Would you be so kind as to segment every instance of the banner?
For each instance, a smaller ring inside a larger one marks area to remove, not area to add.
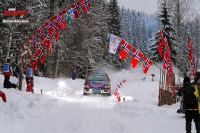
[[[109,48],[109,52],[113,54],[115,54],[119,45],[121,42],[121,38],[112,34],[110,34],[110,39]]]

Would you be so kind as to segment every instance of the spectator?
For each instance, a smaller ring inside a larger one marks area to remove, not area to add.
[[[72,79],[72,80],[76,80],[75,79],[77,75],[75,68],[74,66],[71,71]]]
[[[7,59],[7,62],[3,65],[3,69],[4,79],[5,81],[9,81],[10,79],[10,75],[13,75],[12,68],[10,63],[10,59]]]
[[[30,64],[27,64],[25,71],[26,79],[27,87],[27,91],[32,91],[30,92],[34,93],[34,79],[33,74],[34,76],[33,70]]]
[[[187,77],[185,77],[183,82],[184,82],[182,89],[181,87],[183,97],[183,101],[185,106],[185,111],[186,127],[186,133],[191,133],[191,126],[192,120],[194,120],[197,133],[200,133],[200,120],[199,115],[198,104],[196,92],[197,90],[193,87],[195,86],[192,86],[190,82],[190,78],[186,76]]]

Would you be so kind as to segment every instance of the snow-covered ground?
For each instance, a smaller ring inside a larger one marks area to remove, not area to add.
[[[97,95],[90,95],[82,96],[82,89],[84,80],[80,79],[73,80],[71,79],[52,79],[39,77],[35,77],[35,93],[33,94],[25,91],[25,82],[24,84],[23,91],[18,91],[14,89],[6,89],[1,87],[0,90],[6,93],[7,101],[5,104],[0,98],[0,133],[181,133],[185,132],[185,120],[183,114],[177,114],[176,112],[179,107],[179,103],[170,106],[166,105],[158,108],[158,92],[159,70],[156,66],[152,66],[146,75],[143,74],[141,66],[129,71],[125,71],[113,73],[108,72],[111,79],[112,90],[112,94],[122,80],[126,79],[119,91],[121,95],[127,101],[118,103],[115,96]],[[3,75],[0,75],[0,84],[3,84]],[[65,82],[65,86],[59,86],[60,81]],[[151,74],[155,74],[154,81],[150,80],[152,79]],[[11,78],[11,82],[16,82],[16,79]],[[194,132],[195,128],[193,123],[192,130]],[[146,78],[145,82],[141,79]],[[43,94],[40,93],[42,88]]]

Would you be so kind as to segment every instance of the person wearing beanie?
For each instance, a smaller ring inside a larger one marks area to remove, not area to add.
[[[185,115],[186,125],[185,124],[186,133],[191,133],[192,121],[193,120],[194,120],[196,129],[197,132],[195,133],[200,133],[200,120],[199,115],[198,104],[197,97],[195,93],[196,93],[196,91],[194,87],[194,86],[191,85],[190,78],[186,76],[183,81],[183,86],[180,90],[182,91],[183,98],[183,102],[185,111]]]

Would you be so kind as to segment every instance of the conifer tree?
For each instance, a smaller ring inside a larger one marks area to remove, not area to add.
[[[163,34],[165,39],[167,40],[170,51],[170,53],[171,59],[173,63],[176,63],[176,59],[175,59],[177,54],[176,49],[177,49],[177,45],[175,39],[176,41],[176,35],[175,31],[171,22],[171,16],[168,11],[168,7],[166,6],[166,2],[162,2],[164,3],[161,3],[160,7],[160,11],[157,16],[158,20],[160,21],[162,25],[161,29],[163,29]],[[155,37],[153,38],[155,41],[154,43],[149,46],[150,50],[154,53],[153,54],[151,58],[155,61],[155,60],[160,61],[163,59],[161,58],[160,57],[158,50],[157,52],[158,46],[159,34],[159,30],[155,35]]]
[[[121,37],[121,24],[120,13],[120,9],[118,5],[118,1],[116,0],[110,0],[109,5],[109,10],[111,17],[110,15],[110,19],[108,23],[108,30],[109,30],[108,32],[120,37]],[[112,62],[113,66],[118,69],[121,69],[123,66],[123,62],[120,60],[119,55],[119,47],[115,55],[112,56],[114,56]]]

